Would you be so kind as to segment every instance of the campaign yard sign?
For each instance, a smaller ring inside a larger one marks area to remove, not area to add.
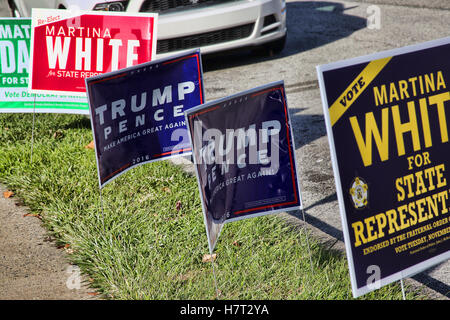
[[[228,222],[268,214],[298,209],[302,206],[298,184],[294,145],[283,82],[276,82],[215,101],[209,102],[186,111],[186,115],[202,203],[205,223],[211,254],[214,248],[223,225]]]
[[[168,58],[142,64],[98,76],[87,78],[86,83],[95,147],[100,188],[121,174],[138,165],[175,156],[190,154],[191,150],[183,111],[204,103],[203,81],[200,50],[195,50]]]
[[[450,175],[449,139],[450,79],[450,37],[429,42],[321,66],[317,68],[319,79],[346,246],[353,292],[355,297],[394,281],[421,271],[450,257],[450,201],[449,197]]]
[[[35,112],[88,114],[89,109],[86,97],[74,96],[64,96],[53,94],[32,94],[28,92],[29,68],[29,57],[31,30],[31,19],[19,18],[0,18],[0,113],[20,113]]]
[[[85,78],[147,62],[152,60],[156,49],[157,13],[138,13],[132,14],[116,12],[96,12],[73,10],[41,9],[32,8],[31,66],[29,86],[30,92],[39,93],[57,92],[82,95],[86,96]]]

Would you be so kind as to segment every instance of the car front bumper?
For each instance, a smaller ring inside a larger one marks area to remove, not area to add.
[[[188,49],[201,47],[201,53],[208,53],[245,47],[260,46],[265,43],[277,40],[286,35],[286,5],[284,0],[277,1],[263,0],[242,0],[226,2],[209,6],[194,6],[190,9],[174,11],[160,14],[158,26],[158,42],[157,57],[159,58]],[[126,11],[140,11],[143,1],[131,2]]]

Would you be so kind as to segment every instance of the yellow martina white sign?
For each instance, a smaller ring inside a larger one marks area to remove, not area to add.
[[[369,167],[372,163],[372,136],[380,155],[381,161],[389,160],[389,121],[392,119],[398,156],[406,154],[404,138],[405,133],[411,133],[414,151],[418,151],[424,148],[432,147],[432,140],[429,116],[429,112],[437,112],[439,117],[437,125],[440,129],[441,143],[448,142],[448,133],[444,103],[450,100],[450,92],[444,90],[447,89],[442,70],[435,73],[415,76],[408,79],[372,87],[375,105],[381,110],[381,126],[375,121],[374,110],[365,114],[365,121],[366,129],[364,138],[356,116],[349,117],[351,124],[364,165]],[[405,101],[410,121],[402,122],[400,116],[400,103]],[[418,101],[412,100],[418,96],[422,96]],[[419,116],[422,120],[419,126]],[[421,140],[420,134],[424,135]]]
[[[449,190],[450,176],[449,137],[448,133],[450,101],[450,37],[434,41],[317,67],[336,182],[354,296],[359,296],[378,287],[420,271],[450,257],[450,207]],[[372,284],[374,266],[379,271],[377,287]]]

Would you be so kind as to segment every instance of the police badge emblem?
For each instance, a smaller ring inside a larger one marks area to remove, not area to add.
[[[355,208],[358,209],[362,209],[366,207],[368,203],[368,186],[362,178],[358,177],[356,177],[353,181],[352,185],[349,191],[351,197]]]

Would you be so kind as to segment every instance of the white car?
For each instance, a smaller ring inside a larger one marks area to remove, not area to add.
[[[11,10],[15,16],[30,17],[32,7],[65,9],[76,8],[82,10],[93,10],[139,12],[155,12],[159,13],[157,52],[158,57],[193,48],[201,48],[201,53],[209,53],[238,48],[263,48],[277,53],[281,51],[285,44],[287,31],[286,24],[286,5],[285,0],[136,0],[103,2],[98,0],[87,0],[83,1],[69,0],[8,0]]]

